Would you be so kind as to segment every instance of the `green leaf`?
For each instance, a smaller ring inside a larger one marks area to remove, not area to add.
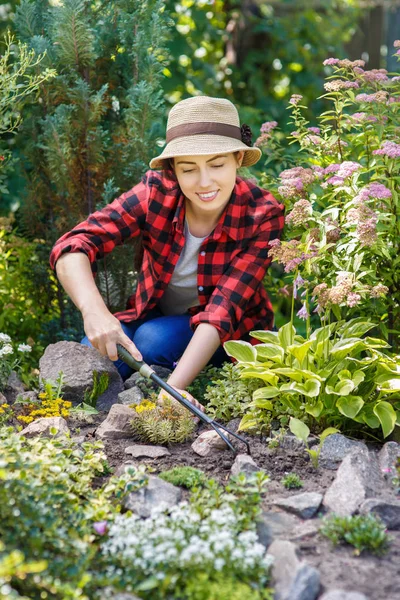
[[[262,341],[263,342],[275,344],[279,344],[278,333],[278,332],[267,331],[261,330],[255,330],[257,331],[252,331],[250,332],[250,336],[254,337],[254,338]]]
[[[257,360],[261,362],[264,359],[270,359],[276,362],[283,362],[284,358],[284,350],[280,346],[271,344],[259,344],[255,346],[257,353]]]
[[[335,387],[335,391],[334,393],[345,396],[351,393],[353,390],[355,386],[353,381],[351,380],[347,380],[343,380],[338,382]]]
[[[318,418],[321,414],[324,408],[322,401],[318,400],[315,404],[311,405],[307,404],[305,406],[305,411],[309,414],[310,414],[316,418]]]
[[[290,431],[299,439],[307,443],[308,438],[310,433],[310,431],[307,425],[295,417],[290,417],[289,427]]]
[[[367,321],[362,317],[348,321],[340,330],[340,333],[343,338],[360,337],[376,326],[376,324]]]
[[[333,427],[328,427],[321,433],[319,437],[320,443],[321,443],[330,435],[341,432],[337,429]]]
[[[252,415],[253,414],[247,413],[249,414],[244,415],[240,422],[238,429],[238,431],[245,431],[245,430],[257,428],[259,425],[259,420]]]
[[[300,365],[302,364],[310,348],[314,343],[314,340],[308,340],[308,341],[300,345],[291,345],[287,347],[287,352],[294,356],[299,361]]]
[[[263,398],[273,398],[280,394],[280,390],[276,387],[268,386],[257,389],[253,393],[253,399],[256,400]]]
[[[286,350],[288,346],[292,344],[296,331],[293,325],[289,322],[281,327],[278,332],[278,338],[281,346]]]
[[[363,399],[359,396],[351,396],[341,397],[337,400],[336,405],[339,411],[345,416],[352,419],[358,414],[362,407],[363,407],[364,403]]]
[[[330,349],[330,355],[337,360],[341,360],[356,350],[365,349],[366,345],[363,340],[361,340],[358,338],[350,338],[346,339],[340,340]]]
[[[265,367],[263,366],[256,366],[252,367],[245,367],[241,370],[240,375],[241,378],[258,378],[269,383],[274,386],[278,385],[279,377]]]
[[[278,368],[273,368],[273,372],[278,374],[289,378],[294,380],[298,382],[302,382],[303,378],[302,373],[300,370],[292,369],[288,367],[280,367]]]
[[[383,433],[385,438],[392,432],[395,426],[397,417],[396,413],[393,407],[389,402],[381,401],[376,404],[373,408],[373,412],[379,420],[382,428]]]
[[[396,392],[400,390],[400,378],[385,379],[382,381],[379,380],[382,378],[378,377],[377,381],[381,390],[382,391],[386,393],[391,393]]]
[[[242,341],[229,341],[225,342],[223,347],[228,355],[236,359],[240,362],[252,362],[256,361],[257,355],[256,349],[248,342]]]
[[[250,406],[258,408],[260,408],[272,411],[273,409],[273,403],[269,400],[265,398],[265,399],[259,398],[261,399],[254,400],[251,404]]]

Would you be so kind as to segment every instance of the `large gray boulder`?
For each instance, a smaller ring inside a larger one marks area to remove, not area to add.
[[[331,469],[337,469],[344,458],[355,449],[359,449],[366,450],[367,448],[365,444],[361,441],[351,440],[338,432],[327,437],[323,442],[319,456],[318,463],[320,467]]]
[[[377,458],[366,449],[361,448],[357,448],[344,458],[337,472],[336,478],[326,492],[323,501],[324,506],[334,512],[342,516],[354,514],[360,506],[366,499],[379,496],[384,484],[381,476]]]
[[[52,436],[51,429],[56,428],[57,432],[54,437],[62,436],[70,433],[67,423],[65,419],[61,417],[44,417],[35,420],[27,425],[27,427],[17,434],[26,437],[36,437],[40,435],[48,437]]]
[[[274,600],[315,600],[318,596],[320,588],[320,575],[317,569],[298,559],[296,545],[289,541],[280,540],[276,540],[268,547],[268,554],[274,557],[274,561],[272,569],[273,583],[275,590]]]
[[[97,350],[76,342],[62,341],[48,346],[39,362],[40,378],[56,381],[60,370],[64,375],[63,398],[76,404],[83,401],[86,390],[92,391],[93,385],[93,374],[96,370],[99,376],[106,372],[109,377],[109,384],[107,390],[97,398],[96,409],[103,411],[108,411],[112,405],[118,402],[118,394],[124,389],[122,379],[112,361],[107,357],[102,356]]]

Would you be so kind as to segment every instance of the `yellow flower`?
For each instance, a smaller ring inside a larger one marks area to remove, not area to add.
[[[41,392],[43,393],[39,393],[38,396],[41,399],[46,399],[47,397],[47,393],[45,392]]]
[[[155,409],[156,408],[156,404],[148,400],[144,400],[138,405],[133,405],[133,406],[138,414],[139,414],[145,411],[150,411]]]

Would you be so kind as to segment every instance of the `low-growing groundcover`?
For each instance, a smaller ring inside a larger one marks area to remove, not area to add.
[[[200,488],[194,489],[189,503],[183,502],[170,510],[159,508],[145,521],[130,512],[121,513],[121,502],[126,494],[146,485],[147,477],[143,468],[132,468],[123,476],[110,478],[100,487],[93,486],[94,479],[105,471],[105,456],[102,442],[76,444],[68,437],[28,439],[3,426],[0,430],[0,535],[3,543],[0,552],[0,597],[37,599],[48,598],[63,600],[79,598],[85,600],[104,597],[102,590],[110,586],[117,590],[137,591],[143,599],[165,600],[179,596],[183,600],[207,600],[221,598],[268,600],[272,598],[269,587],[271,559],[256,538],[255,521],[268,477],[260,473],[247,480],[242,477],[232,481],[226,490],[211,480]]]

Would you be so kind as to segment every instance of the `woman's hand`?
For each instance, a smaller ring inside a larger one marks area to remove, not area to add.
[[[180,389],[175,386],[172,386],[175,390],[181,394],[196,407],[203,412],[204,412],[204,406],[193,397],[190,393],[185,390]],[[164,390],[161,390],[158,396],[157,401],[158,403],[162,401],[163,399],[167,398],[173,401],[178,403],[179,402],[175,399],[169,394]]]
[[[93,310],[92,312],[87,312],[83,314],[84,326],[84,330],[93,347],[97,349],[103,356],[108,356],[110,360],[114,361],[118,360],[116,344],[118,343],[125,347],[136,360],[141,361],[142,357],[138,349],[123,331],[119,320],[111,314],[108,310],[100,311]]]

